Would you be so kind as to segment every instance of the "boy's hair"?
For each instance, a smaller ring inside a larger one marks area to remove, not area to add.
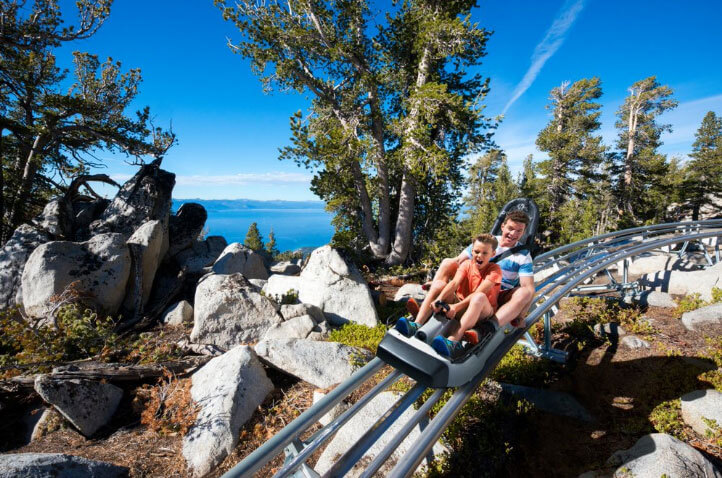
[[[479,242],[490,245],[492,249],[492,252],[496,251],[498,245],[498,241],[493,235],[489,234],[482,234],[473,238],[472,245],[476,242]]]
[[[528,215],[524,212],[520,210],[512,210],[507,213],[504,220],[503,225],[508,221],[512,221],[525,224],[525,226],[529,224],[530,220]]]

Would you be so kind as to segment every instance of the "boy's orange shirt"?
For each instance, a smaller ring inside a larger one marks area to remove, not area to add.
[[[497,297],[501,287],[502,273],[500,267],[495,263],[488,263],[486,267],[480,272],[473,260],[469,260],[463,262],[458,270],[463,273],[463,277],[456,291],[457,297],[461,300],[467,297],[487,278],[495,284],[490,290],[485,293],[492,307],[496,310],[497,306]]]

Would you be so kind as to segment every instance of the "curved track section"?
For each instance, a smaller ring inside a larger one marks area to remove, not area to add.
[[[566,245],[541,255],[535,259],[535,272],[545,277],[537,282],[537,292],[524,328],[508,328],[508,333],[473,379],[459,387],[396,465],[388,476],[395,478],[407,477],[412,474],[478,386],[516,342],[524,343],[539,355],[563,361],[562,357],[549,348],[549,321],[561,299],[571,293],[589,291],[618,292],[624,297],[639,293],[638,285],[628,279],[628,259],[652,251],[671,251],[675,245],[683,245],[674,252],[682,256],[693,247],[703,252],[709,266],[720,261],[720,242],[722,238],[722,220],[672,223],[624,230],[594,237]],[[250,477],[283,450],[287,456],[284,465],[273,477],[317,478],[321,476],[305,463],[312,453],[324,444],[350,419],[378,394],[404,375],[396,370],[376,385],[344,413],[304,441],[299,438],[333,407],[372,378],[385,363],[375,358],[306,411],[226,474],[223,478]],[[322,477],[343,477],[389,428],[426,390],[418,383],[397,401],[386,413],[349,448]],[[388,442],[384,448],[360,475],[365,478],[375,474],[416,425],[427,416],[428,411],[443,395],[443,389],[437,389]],[[533,324],[543,319],[547,330],[546,343],[541,346],[533,343],[527,331]],[[601,273],[607,274],[608,284],[588,285]],[[609,271],[617,268],[617,278]]]

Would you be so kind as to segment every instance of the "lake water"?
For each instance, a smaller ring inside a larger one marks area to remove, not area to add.
[[[318,203],[310,207],[303,203],[301,208],[287,207],[257,207],[263,205],[255,203],[250,207],[245,203],[240,208],[226,202],[219,204],[212,201],[192,200],[205,206],[208,213],[206,224],[208,235],[219,235],[224,237],[228,243],[244,241],[250,224],[256,222],[264,241],[267,242],[269,231],[273,229],[277,244],[277,248],[281,251],[298,249],[304,247],[316,248],[326,244],[330,241],[334,231],[331,223],[332,215],[323,209],[323,203]],[[173,208],[174,212],[183,202],[191,201],[174,201]],[[283,206],[292,206],[296,203],[288,203]]]

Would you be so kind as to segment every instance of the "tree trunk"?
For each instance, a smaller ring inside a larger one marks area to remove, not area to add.
[[[36,137],[32,147],[26,156],[26,160],[23,166],[23,175],[17,192],[14,199],[10,219],[9,228],[13,230],[24,220],[25,208],[29,200],[33,182],[38,169],[36,158],[41,147],[42,134],[38,134]]]
[[[3,153],[3,129],[0,127],[0,244],[4,244],[7,240],[9,236],[5,222],[5,193],[6,195],[4,179],[4,163],[5,161]]]
[[[400,193],[399,205],[399,209],[396,226],[396,232],[392,249],[386,260],[386,265],[399,265],[405,260],[410,250],[412,234],[412,229],[414,210],[415,196],[416,190],[413,177],[409,171],[405,171],[402,181]]]

